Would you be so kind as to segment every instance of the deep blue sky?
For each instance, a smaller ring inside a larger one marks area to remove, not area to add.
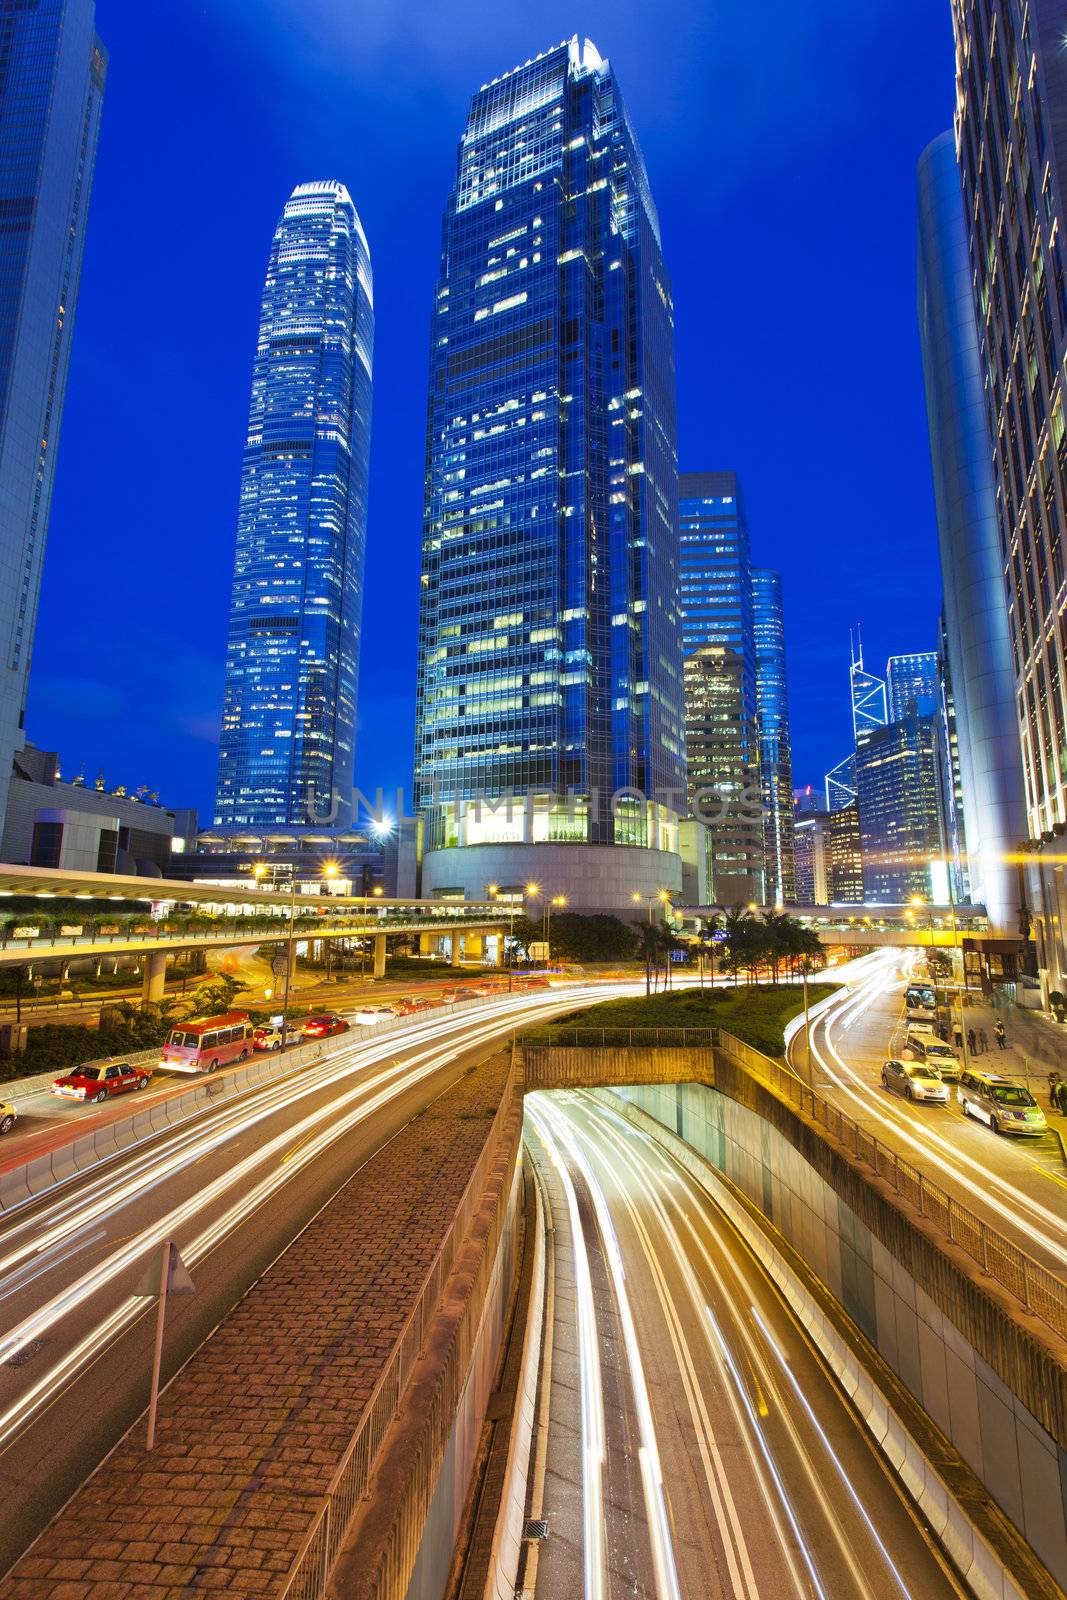
[[[210,820],[240,462],[262,278],[275,220],[294,183],[327,176],[347,182],[368,234],[376,279],[375,407],[357,776],[364,790],[410,783],[428,328],[441,218],[470,94],[480,83],[577,31],[589,35],[617,69],[647,161],[676,295],[680,463],[684,470],[734,468],[743,476],[756,560],[784,573],[795,778],[816,781],[848,749],[848,627],[862,619],[868,668],[879,671],[890,651],[932,648],[940,592],[914,299],[914,169],[922,147],[951,121],[953,74],[949,0],[598,0],[584,7],[449,0],[97,0],[97,24],[111,58],[33,667],[28,736],[62,753],[64,772],[150,787],[171,805],[193,804]]]

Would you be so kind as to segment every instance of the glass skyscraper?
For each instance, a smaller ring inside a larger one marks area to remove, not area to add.
[[[0,7],[0,634],[4,664],[0,676],[0,818],[4,813],[14,751],[23,747],[25,702],[106,73],[106,55],[95,33],[93,0],[2,0]]]
[[[893,655],[887,662],[886,687],[888,721],[897,721],[906,716],[914,701],[921,715],[934,715],[940,697],[937,655],[935,651]]]
[[[713,877],[712,898],[717,905],[763,900],[765,895],[763,827],[757,725],[756,653],[749,532],[737,476],[731,472],[682,473],[679,478],[680,565],[689,808],[705,817],[712,836]],[[700,792],[715,791],[701,801]]]
[[[644,163],[613,72],[589,41],[572,39],[494,80],[475,93],[459,148],[455,187],[445,210],[431,340],[415,765],[417,810],[422,825],[422,892],[483,897],[491,883],[509,891],[530,878],[582,905],[629,905],[631,895],[680,884],[676,820],[685,789],[677,555],[677,503],[672,298]]]
[[[870,731],[856,749],[857,808],[861,842],[864,900],[869,903],[905,903],[917,896],[942,901],[943,872],[935,865],[943,856],[936,716],[920,716],[913,704],[906,717]]]
[[[299,185],[286,204],[273,239],[262,302],[241,484],[215,814],[215,828],[235,832],[345,829],[351,824],[356,706],[366,528],[372,381],[373,299],[370,255],[359,217],[343,183],[329,181]]]
[[[777,572],[764,568],[752,569],[760,778],[763,794],[764,820],[764,849],[767,899],[778,905],[796,902],[792,763],[781,577]]]

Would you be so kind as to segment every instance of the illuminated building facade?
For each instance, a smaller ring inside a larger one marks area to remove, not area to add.
[[[92,0],[34,0],[33,4],[8,2],[0,6],[0,642],[0,819],[4,813],[14,754],[24,746],[24,712],[106,74],[106,56],[95,32]]]
[[[685,717],[690,808],[706,823],[711,849],[711,876],[706,903],[725,905],[765,901],[763,809],[759,778],[755,716],[746,698],[744,657],[728,644],[706,645],[687,654],[684,661]]]
[[[482,87],[473,98],[443,223],[441,265],[432,319],[415,758],[415,799],[422,832],[422,892],[483,897],[490,882],[506,890],[531,880],[568,893],[572,905],[630,907],[632,895],[681,886],[677,828],[685,787],[678,555],[672,298],[644,163],[613,72],[591,43],[571,39]]]
[[[937,652],[931,651],[892,655],[887,662],[886,690],[888,721],[902,720],[914,706],[923,717],[935,713],[939,697],[939,681]]]
[[[767,568],[754,568],[752,572],[760,775],[764,813],[764,850],[767,900],[775,904],[795,903],[796,893],[793,830],[793,786],[784,623],[780,574]]]
[[[286,204],[274,236],[263,297],[241,484],[215,813],[216,832],[324,829],[343,833],[351,823],[357,683],[362,604],[372,386],[373,298],[369,250],[356,210],[343,183],[300,184]]]
[[[903,718],[869,732],[856,749],[856,804],[860,830],[864,899],[871,903],[905,903],[916,896],[944,902],[941,880],[934,864],[944,856],[939,795],[937,718],[920,716],[914,708]]]

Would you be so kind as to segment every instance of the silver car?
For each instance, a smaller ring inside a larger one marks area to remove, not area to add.
[[[920,1062],[909,1062],[896,1059],[885,1060],[882,1070],[882,1083],[885,1088],[896,1090],[909,1100],[919,1100],[942,1104],[948,1103],[948,1090],[936,1068]]]

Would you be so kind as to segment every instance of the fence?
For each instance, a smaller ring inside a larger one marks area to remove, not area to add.
[[[429,1327],[483,1192],[509,1118],[519,1118],[521,1105],[521,1069],[513,1065],[493,1124],[462,1197],[399,1338],[377,1382],[356,1431],[324,1495],[322,1503],[288,1573],[278,1600],[321,1600],[330,1573],[361,1500],[367,1494],[372,1470],[389,1424],[397,1416],[403,1394]]]
[[[1067,1336],[1067,1284],[982,1219],[836,1105],[819,1095],[788,1069],[722,1030],[718,1032],[717,1049],[819,1126],[855,1158],[862,1161],[923,1215],[937,1226],[988,1275],[1022,1302],[1025,1308],[1059,1335]]]
[[[713,1028],[629,1028],[577,1027],[568,1029],[554,1027],[547,1029],[523,1030],[523,1042],[563,1047],[596,1048],[616,1048],[670,1046],[712,1047],[716,1044],[720,1030]]]

